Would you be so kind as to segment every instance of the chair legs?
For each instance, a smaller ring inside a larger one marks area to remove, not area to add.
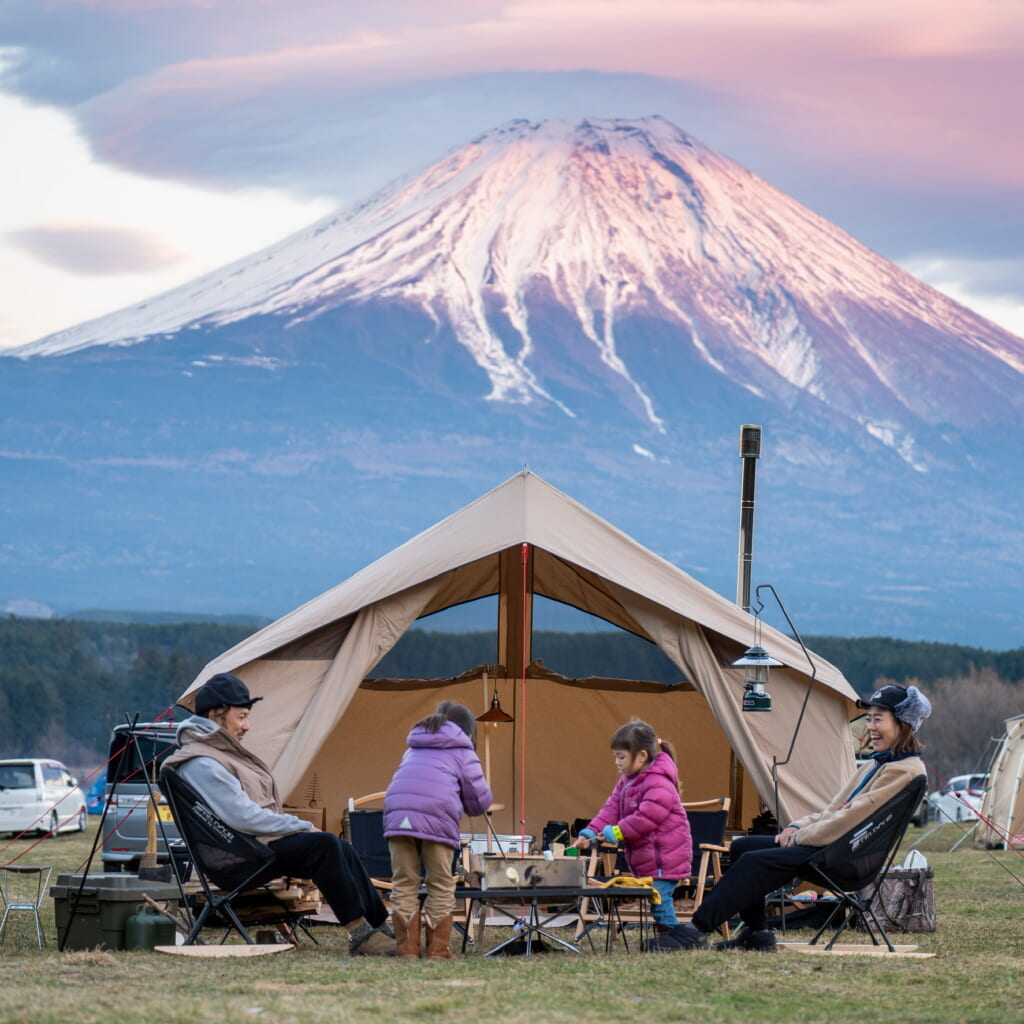
[[[825,946],[826,951],[831,950],[849,924],[853,919],[854,915],[858,915],[873,945],[885,945],[890,952],[895,952],[895,948],[874,911],[868,903],[849,894],[844,894],[808,944],[814,946],[831,925],[840,911],[844,912],[837,929]]]
[[[4,911],[0,924],[0,943],[5,941],[7,927],[12,913],[24,912],[32,914],[38,948],[43,948],[45,944],[39,912],[39,906],[45,893],[52,869],[48,866],[25,866],[5,865],[0,871],[0,891],[3,897]]]
[[[45,944],[41,928],[41,924],[38,909],[35,904],[9,904],[5,909],[0,924],[0,944],[3,944],[6,936],[6,930],[9,917],[12,911],[24,911],[31,912],[33,916],[37,942],[39,948],[43,948]]]

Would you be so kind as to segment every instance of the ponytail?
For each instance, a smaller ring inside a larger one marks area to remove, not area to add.
[[[442,701],[438,706],[435,712],[417,723],[415,727],[422,728],[429,733],[436,733],[449,721],[457,725],[475,744],[476,734],[476,721],[469,709],[462,705],[454,702]]]

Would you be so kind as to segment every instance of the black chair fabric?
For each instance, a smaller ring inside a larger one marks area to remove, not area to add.
[[[687,817],[689,822],[692,842],[692,865],[691,870],[692,878],[696,879],[699,873],[702,852],[700,848],[701,844],[723,845],[728,815],[728,810],[719,810],[715,811],[687,811]]]
[[[392,873],[391,859],[388,843],[383,834],[383,809],[356,809],[347,812],[347,837],[355,850],[370,878],[389,879]]]
[[[215,815],[199,794],[174,768],[164,765],[159,773],[159,787],[170,806],[181,837],[185,844],[205,897],[185,943],[194,943],[203,927],[219,923],[237,931],[247,943],[254,944],[235,910],[253,901],[246,891],[274,876],[275,855],[269,847],[252,837],[229,827]],[[272,924],[301,919],[301,915],[292,914],[282,904],[279,911],[261,918],[258,923]]]

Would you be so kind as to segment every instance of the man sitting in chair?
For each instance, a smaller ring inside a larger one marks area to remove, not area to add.
[[[692,918],[692,923],[680,924],[655,940],[660,950],[700,949],[707,945],[707,935],[739,913],[745,928],[733,939],[715,944],[715,949],[776,950],[775,934],[768,929],[764,897],[797,877],[819,848],[825,847],[854,828],[926,770],[919,755],[922,748],[914,733],[931,711],[930,701],[914,686],[886,685],[875,691],[867,701],[857,701],[859,707],[866,710],[867,735],[874,754],[823,811],[812,813],[790,824],[775,836],[755,835],[735,837],[730,849],[731,865],[707,895]]]
[[[249,726],[250,708],[260,697],[252,698],[244,682],[232,673],[222,673],[209,679],[195,694],[195,714],[180,723],[176,734],[180,748],[166,759],[209,805],[210,809],[228,826],[267,844],[277,857],[275,866],[281,874],[312,879],[350,936],[349,951],[354,955],[395,955],[395,939],[386,926],[388,912],[349,842],[284,811],[270,769],[255,755],[241,745]]]

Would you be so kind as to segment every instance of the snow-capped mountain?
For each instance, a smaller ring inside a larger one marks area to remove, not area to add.
[[[858,422],[865,431],[915,461],[916,429],[949,421],[968,426],[991,418],[996,404],[1024,409],[1024,343],[913,278],[782,193],[656,116],[636,122],[512,123],[449,155],[420,175],[384,191],[352,210],[326,218],[280,244],[157,298],[27,346],[19,354],[58,354],[97,344],[126,344],[187,329],[223,327],[256,316],[276,315],[288,329],[340,306],[371,302],[397,304],[422,312],[432,326],[445,325],[489,378],[488,398],[513,402],[548,401],[574,416],[574,402],[543,371],[549,305],[558,306],[581,332],[578,360],[594,360],[632,396],[639,415],[664,433],[666,411],[632,369],[616,335],[624,321],[640,317],[674,327],[677,347],[690,347],[712,368],[758,395],[804,392]]]
[[[922,602],[914,577],[926,544],[930,574],[962,558],[965,575],[979,546],[1012,547],[1003,498],[1019,480],[1001,466],[1000,430],[1019,428],[1024,417],[1024,342],[921,283],[792,199],[658,117],[634,121],[514,122],[489,133],[409,178],[261,252],[144,303],[42,339],[0,360],[0,386],[8,383],[8,458],[67,460],[69,473],[106,473],[121,486],[134,474],[157,473],[194,528],[210,497],[256,490],[288,521],[270,487],[326,474],[346,484],[350,511],[364,503],[379,528],[382,480],[402,482],[390,512],[399,533],[429,524],[410,514],[425,493],[440,515],[507,476],[525,461],[583,500],[614,494],[600,511],[644,540],[693,571],[713,564],[727,579],[733,482],[735,428],[742,422],[764,422],[783,514],[767,534],[780,564],[809,581],[830,560],[821,584],[871,576],[871,558],[893,577],[904,609]],[[331,547],[330,498],[315,510],[289,488],[296,528],[320,530]],[[823,520],[844,523],[843,542],[820,531]],[[267,510],[249,507],[243,517],[251,530]],[[58,401],[29,410],[43,387]],[[159,528],[169,536],[179,529],[165,511]],[[892,599],[876,598],[887,620]]]

